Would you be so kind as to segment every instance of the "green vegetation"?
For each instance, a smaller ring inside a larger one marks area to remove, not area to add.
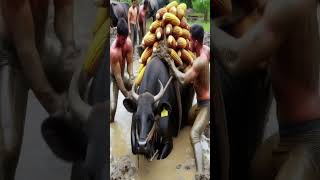
[[[210,15],[210,0],[193,0],[192,2],[193,8],[195,12],[202,13],[204,18],[204,22],[205,20],[206,22],[210,19],[208,18]]]

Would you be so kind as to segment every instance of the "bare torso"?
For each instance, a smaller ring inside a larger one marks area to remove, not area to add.
[[[133,7],[132,5],[129,9],[128,13],[129,21],[128,23],[131,24],[136,24],[137,17],[138,15],[138,11],[137,6]]]
[[[114,76],[115,75],[114,72],[115,74],[114,70],[113,70],[116,63],[119,63],[121,69],[121,73],[122,77],[124,75],[124,71],[126,62],[126,57],[130,50],[130,44],[132,44],[130,39],[128,37],[125,44],[123,47],[117,47],[116,42],[116,40],[113,42],[110,48],[110,60],[114,63],[110,63],[111,65],[111,72]]]
[[[277,112],[279,120],[300,121],[313,120],[311,119],[320,118],[320,111],[319,82],[319,60],[320,56],[319,51],[320,45],[317,20],[317,1],[313,0],[306,0],[301,7],[301,11],[295,20],[294,27],[290,28],[290,32],[288,32],[285,43],[282,44],[271,64],[270,69],[274,94],[277,102]]]
[[[209,100],[210,98],[210,88],[209,73],[210,55],[210,48],[207,46],[203,45],[203,47],[199,55],[207,58],[197,59],[196,61],[204,61],[203,68],[202,67],[200,71],[198,71],[198,75],[196,79],[194,81],[194,88],[197,95],[197,99],[200,100]],[[195,63],[197,62],[193,62]]]
[[[142,5],[140,6],[139,7],[139,15],[138,20],[141,25],[144,21],[146,16],[146,9],[145,11],[143,7],[145,6]]]

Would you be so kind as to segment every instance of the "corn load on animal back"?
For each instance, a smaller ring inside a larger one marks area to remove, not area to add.
[[[138,72],[139,74],[145,65],[144,64],[140,64],[138,70]]]
[[[187,22],[186,18],[184,17],[182,17],[180,21],[180,26],[179,24],[180,27],[185,29],[190,30],[190,27],[188,23]]]
[[[152,46],[153,46],[153,45],[156,40],[156,35],[152,33],[148,34],[143,38],[143,44],[145,47]]]
[[[168,52],[171,57],[174,61],[177,66],[181,66],[183,63],[181,59],[178,55],[176,51],[174,49],[170,48],[168,48]]]
[[[165,24],[169,23],[173,25],[174,26],[180,25],[180,21],[178,17],[171,13],[168,13],[168,12],[164,14],[163,17],[163,21]]]
[[[173,13],[172,14],[177,16],[177,8],[174,6],[169,9],[169,13]]]
[[[189,54],[191,55],[193,60],[197,59],[196,58],[195,54],[190,50],[188,50]]]
[[[178,6],[178,2],[177,1],[173,1],[169,3],[166,7],[167,11],[168,9],[168,12],[171,7],[175,7]]]
[[[154,53],[155,52],[156,52],[158,44],[158,42],[155,42],[153,45],[153,49],[152,47]]]
[[[137,86],[139,86],[142,80],[146,67],[145,65],[139,73],[135,80],[136,87]]]
[[[147,47],[142,54],[140,60],[141,58],[141,63],[144,64],[145,64],[147,60],[152,54],[152,47]]]
[[[164,8],[159,9],[156,14],[156,19],[158,20],[162,20],[163,15],[167,12],[167,11],[166,7],[162,7]]]

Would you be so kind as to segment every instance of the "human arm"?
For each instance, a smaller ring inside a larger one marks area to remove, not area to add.
[[[34,24],[32,14],[29,2],[26,0],[2,0],[2,9],[4,18],[7,28],[10,37],[16,50],[19,61],[21,65],[24,76],[29,84],[29,86],[33,91],[35,95],[46,110],[50,115],[58,111],[64,111],[64,98],[56,93],[50,85],[47,79],[41,64],[40,59],[39,53],[37,49],[35,41],[35,37]]]
[[[281,45],[285,38],[285,34],[286,26],[290,22],[284,13],[279,12],[279,9],[271,8],[271,10],[266,10],[266,12],[263,16],[248,32],[244,34],[241,38],[237,39],[229,35],[218,28],[214,24],[213,27],[212,50],[215,57],[229,72],[237,74],[242,72],[246,72],[254,70],[259,67],[260,63],[265,63],[277,50]]]
[[[116,83],[122,93],[125,97],[128,97],[129,95],[129,93],[125,87],[124,82],[122,78],[121,67],[119,62],[121,59],[120,54],[119,56],[117,52],[114,52],[114,50],[111,50],[110,53],[111,66],[111,70],[116,81]]]

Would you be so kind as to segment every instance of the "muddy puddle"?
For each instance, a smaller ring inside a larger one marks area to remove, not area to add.
[[[131,118],[132,114],[127,111],[122,104],[124,97],[120,91],[118,99],[117,111],[115,117],[115,122],[110,124],[110,158],[111,162],[110,167],[110,176],[112,180],[116,179],[119,180],[161,180],[165,179],[172,180],[191,180],[195,179],[196,169],[192,146],[191,145],[189,135],[191,128],[190,126],[183,128],[177,137],[173,139],[173,150],[167,158],[163,160],[154,160],[150,162],[142,156],[137,156],[132,154],[131,149],[130,133],[131,129]],[[205,138],[210,136],[208,132],[205,136],[203,134],[201,142],[203,147],[205,170],[205,179],[210,179],[209,169],[210,171],[210,138]],[[138,65],[139,67],[137,49],[134,56],[133,71],[137,76]],[[112,43],[115,37],[115,29],[111,29],[110,43]],[[210,44],[208,40],[210,35],[206,33],[206,44]],[[109,90],[112,94],[112,89]]]

